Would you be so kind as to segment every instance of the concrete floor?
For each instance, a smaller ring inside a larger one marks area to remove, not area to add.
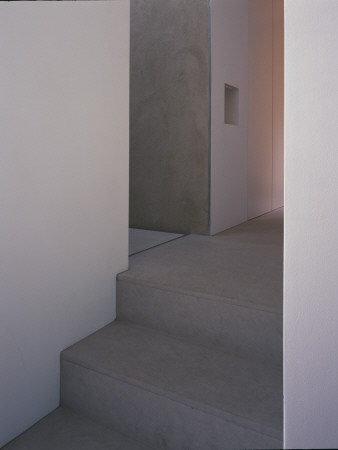
[[[253,430],[266,433],[275,438],[281,438],[282,406],[282,372],[279,367],[252,361],[185,341],[165,335],[157,331],[117,321],[109,325],[62,352],[62,366],[63,384],[60,398],[65,400],[69,397],[70,407],[74,408],[82,402],[81,398],[86,396],[85,403],[90,399],[90,388],[95,382],[94,378],[101,372],[103,380],[107,377],[128,383],[128,393],[132,389],[132,385],[164,396],[174,401],[178,399],[180,403],[199,408],[203,405],[204,410],[210,412],[217,410],[219,414],[234,423],[244,425]],[[105,398],[112,394],[111,384],[105,389],[106,395],[98,395],[104,385],[103,381],[97,385],[90,410],[99,417],[104,409]],[[85,375],[78,377],[69,375],[79,371],[95,371],[95,377],[90,376],[88,384],[84,384]],[[147,409],[152,404],[148,397]],[[117,392],[121,393],[123,388],[121,384]],[[152,410],[156,410],[154,399]],[[79,365],[78,369],[74,369],[74,364]],[[137,418],[137,423],[141,423],[141,418]],[[121,405],[126,400],[121,398]],[[132,415],[127,409],[126,414]],[[166,415],[163,411],[157,413]]]
[[[133,228],[129,228],[129,255],[132,255],[162,244],[176,239],[183,236],[183,234],[170,233],[148,230],[137,229]]]
[[[177,289],[233,299],[244,304],[252,304],[270,311],[282,312],[283,256],[283,209],[281,208],[240,225],[213,236],[189,235],[130,257],[130,269],[123,274],[123,280],[132,279]]]
[[[189,235],[134,255],[129,258],[129,270],[118,275],[117,284],[117,315],[119,319],[179,336],[201,345],[210,345],[231,353],[235,353],[245,357],[282,366],[283,343],[283,209],[279,209],[213,236]]]
[[[73,412],[66,408],[59,408],[44,418],[37,424],[4,447],[3,450],[146,450],[150,448],[125,437],[121,434],[100,425]]]

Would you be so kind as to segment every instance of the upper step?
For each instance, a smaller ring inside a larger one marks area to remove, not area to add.
[[[169,337],[155,331],[123,323],[115,322],[66,350],[62,353],[61,376],[61,400],[62,404],[157,449],[188,450],[239,448],[282,448],[282,372],[277,368],[217,352]]]
[[[211,237],[190,235],[130,257],[130,269],[118,276],[117,314],[119,320],[127,321],[156,329],[206,345],[218,346],[226,351],[281,365],[282,361],[282,316],[283,294],[283,210],[278,210]]]
[[[278,313],[282,313],[283,290],[283,254],[282,241],[276,239],[264,240],[264,235],[254,240],[254,234],[249,232],[250,228],[259,223],[264,223],[263,218],[258,218],[245,224],[248,229],[247,234],[243,232],[244,224],[214,236],[189,235],[130,257],[129,270],[119,275],[118,279],[122,280],[141,281],[145,283],[158,285],[187,292],[233,299],[245,306],[262,309]]]

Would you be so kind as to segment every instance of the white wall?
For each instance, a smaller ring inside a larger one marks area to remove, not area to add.
[[[270,211],[283,205],[283,132],[284,126],[283,103],[284,63],[283,32],[283,0],[212,0],[211,7],[211,180],[210,207],[210,233],[214,234],[251,218]],[[239,88],[239,122],[238,126],[224,124],[224,82]]]
[[[284,311],[285,329],[285,448],[338,448],[338,353],[337,349],[338,337],[338,275],[338,226],[338,179],[337,175],[338,159],[338,134],[337,119],[338,97],[337,83],[338,63],[338,2],[334,0],[285,0],[285,72],[286,78],[285,91],[285,168],[286,172],[285,213],[285,307]]]
[[[247,216],[247,187],[248,99],[248,0],[212,0],[211,7],[211,146],[210,233],[214,234],[246,220]],[[239,88],[239,125],[224,124],[224,83]]]
[[[59,351],[114,319],[115,315],[115,274],[127,268],[128,182],[129,1],[117,0],[112,2],[0,2],[0,104],[1,150],[0,189],[1,207],[0,356],[0,446],[59,405]]]

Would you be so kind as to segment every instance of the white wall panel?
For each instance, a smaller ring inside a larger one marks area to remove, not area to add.
[[[247,134],[248,122],[248,0],[212,0],[211,7],[211,182],[210,205],[210,233],[214,234],[246,220],[247,216],[247,151],[248,139]],[[238,125],[224,124],[224,84],[238,88],[239,109],[238,118]]]
[[[0,196],[1,200],[0,343],[0,447],[59,405],[59,351],[114,319],[115,315],[115,274],[127,268],[128,182],[129,1],[117,0],[112,2],[0,2],[0,119],[1,137]]]
[[[283,206],[284,121],[284,59],[283,0],[212,0],[211,5],[211,178],[210,205],[210,232],[213,234],[279,207]],[[238,89],[239,105],[238,123],[224,124],[224,83]]]
[[[337,297],[338,293],[338,247],[337,226],[338,180],[337,176],[338,158],[337,146],[338,138],[337,115],[338,95],[337,84],[338,62],[337,46],[338,36],[338,2],[334,0],[286,0],[285,5],[285,91],[285,172],[285,275],[284,314],[285,328],[284,332],[285,428],[285,448],[338,448],[338,429],[337,425],[338,409],[338,329],[337,325],[338,309]]]

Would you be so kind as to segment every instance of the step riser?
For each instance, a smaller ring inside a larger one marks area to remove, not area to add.
[[[272,364],[282,365],[283,355],[282,330],[282,314],[275,313],[238,306],[216,298],[189,295],[140,283],[117,280],[117,316],[119,320],[130,322],[165,332],[176,337],[190,340],[196,343],[218,347],[225,351]]]
[[[199,409],[193,408],[154,392],[147,391],[140,387],[121,380],[112,378],[62,359],[61,364],[61,405],[69,408],[106,426],[159,450],[219,450],[241,448],[282,448],[282,441],[277,439],[226,421],[221,418]]]

